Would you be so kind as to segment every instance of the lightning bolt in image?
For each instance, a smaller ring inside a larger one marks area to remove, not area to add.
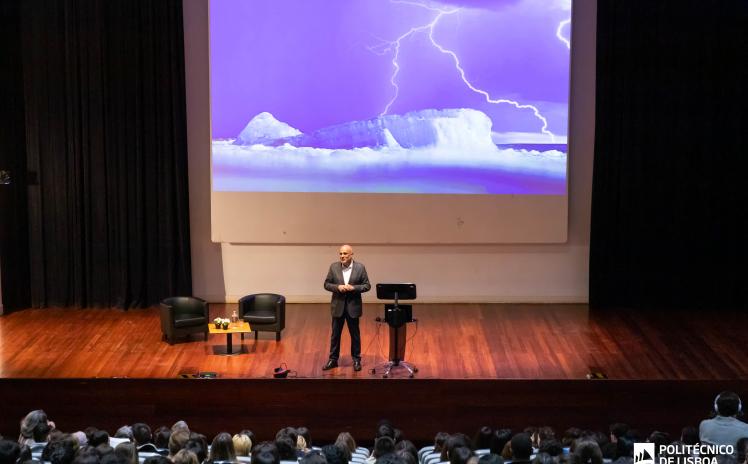
[[[556,32],[556,37],[565,44],[568,49],[570,49],[571,43],[570,45],[570,40],[563,36],[562,33],[563,28],[571,22],[571,19],[566,19],[566,20],[560,22]]]
[[[435,27],[443,17],[459,13],[460,8],[447,9],[437,8],[420,3],[403,0],[390,0],[390,3],[416,6],[436,13],[435,17],[429,23],[412,28],[395,39],[390,41],[378,38],[382,43],[372,47],[368,47],[369,51],[381,55],[392,53],[392,61],[393,71],[390,77],[390,83],[394,90],[394,94],[381,112],[380,116],[386,115],[399,96],[400,89],[397,82],[397,77],[400,71],[400,48],[403,40],[417,33],[426,32],[432,46],[441,53],[450,56],[456,70],[465,86],[473,92],[482,95],[488,104],[508,104],[520,110],[530,110],[541,123],[541,132],[549,136],[551,141],[555,142],[554,134],[548,129],[548,122],[536,106],[529,104],[523,104],[517,101],[503,98],[493,98],[487,91],[475,86],[468,78],[466,72],[462,66],[458,54],[438,43],[434,36]],[[571,21],[567,20],[558,25],[557,36],[570,46],[569,42],[560,35],[564,24]]]

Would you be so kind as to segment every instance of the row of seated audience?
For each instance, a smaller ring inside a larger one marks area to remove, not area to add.
[[[305,427],[286,427],[277,432],[274,440],[259,442],[249,429],[233,435],[223,432],[215,436],[209,445],[206,436],[192,431],[185,422],[179,421],[170,428],[163,426],[152,432],[148,425],[140,423],[122,427],[111,438],[106,431],[92,427],[72,433],[62,433],[42,410],[31,411],[21,422],[19,439],[15,441],[0,439],[0,464],[34,464],[40,462],[54,464],[222,464],[235,463],[270,464],[602,464],[633,464],[634,442],[648,441],[655,444],[656,454],[660,445],[694,445],[701,443],[732,445],[736,450],[732,456],[723,455],[715,456],[720,464],[748,464],[748,425],[736,418],[742,411],[741,399],[733,393],[724,392],[715,399],[715,417],[703,421],[698,429],[686,426],[675,442],[667,433],[655,431],[646,436],[622,423],[613,424],[606,433],[569,428],[559,438],[551,427],[528,428],[517,434],[508,429],[480,428],[473,438],[461,433],[451,434],[441,432],[436,435],[433,444],[419,449],[388,421],[382,421],[377,425],[373,450],[358,447],[353,437],[347,432],[339,434],[335,443],[318,448],[313,446],[309,430]]]

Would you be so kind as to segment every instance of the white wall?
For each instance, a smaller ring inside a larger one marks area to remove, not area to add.
[[[447,245],[355,246],[356,258],[366,264],[372,283],[407,281],[418,284],[419,302],[588,302],[588,261],[592,166],[594,143],[595,37],[596,0],[575,0],[574,6],[571,107],[569,165],[569,238],[566,244],[532,245]],[[285,294],[290,302],[321,302],[330,299],[321,286],[329,263],[335,260],[338,244],[322,245],[261,245],[214,244],[210,239],[210,134],[208,44],[208,0],[183,0],[184,10],[187,104],[193,284],[194,294],[213,302],[234,301],[244,294],[267,291]]]

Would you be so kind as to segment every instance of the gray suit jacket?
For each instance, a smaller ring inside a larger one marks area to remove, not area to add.
[[[339,293],[337,286],[345,283],[342,271],[342,266],[340,262],[335,262],[331,264],[326,278],[324,284],[324,288],[332,293],[331,306],[331,312],[333,317],[341,317],[346,308],[350,316],[356,318],[360,317],[362,313],[362,301],[361,294],[370,290],[371,286],[369,282],[365,266],[357,261],[353,261],[353,268],[348,283],[354,287],[353,291]]]

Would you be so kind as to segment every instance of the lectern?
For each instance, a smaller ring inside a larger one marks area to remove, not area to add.
[[[412,305],[400,305],[398,300],[416,300],[416,285],[412,283],[381,283],[376,285],[377,297],[384,300],[395,300],[392,304],[385,304],[385,321],[389,326],[389,361],[379,368],[383,371],[383,377],[387,378],[394,367],[401,367],[407,370],[411,379],[418,370],[417,368],[404,361],[406,344],[407,323],[412,321]],[[371,373],[377,373],[378,368],[374,368]]]

